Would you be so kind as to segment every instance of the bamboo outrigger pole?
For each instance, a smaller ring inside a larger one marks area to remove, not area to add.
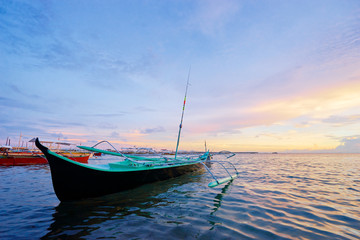
[[[189,84],[189,80],[190,76],[191,66],[190,66],[188,74],[188,76],[186,88],[184,100],[182,112],[180,125],[179,126],[179,131],[178,135],[176,148],[175,155],[175,160],[177,156],[177,155],[181,132],[183,119],[185,107],[186,101],[187,92]]]

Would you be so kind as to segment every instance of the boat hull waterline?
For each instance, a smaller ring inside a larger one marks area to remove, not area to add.
[[[101,165],[83,164],[69,159],[59,155],[51,151],[40,143],[37,138],[36,145],[44,154],[50,166],[52,181],[55,193],[60,201],[70,201],[100,196],[118,192],[135,188],[145,184],[168,179],[201,169],[203,167],[203,163],[207,158],[208,152],[203,155],[196,160],[187,162],[174,163],[173,165],[154,165],[132,166],[123,162],[113,163]]]

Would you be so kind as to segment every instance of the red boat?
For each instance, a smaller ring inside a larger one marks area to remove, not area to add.
[[[17,166],[28,165],[49,164],[45,157],[40,151],[36,150],[32,150],[25,148],[13,148],[8,145],[0,146],[0,166]],[[93,153],[65,150],[58,149],[53,151],[60,155],[61,155],[75,161],[82,163],[88,163],[88,160]],[[44,142],[47,143],[52,144],[54,143],[56,144],[71,145],[66,143],[52,142]],[[30,140],[31,143],[35,140]]]
[[[8,152],[2,152],[0,155],[0,165],[5,166],[12,166],[31,165],[44,164],[48,164],[48,162],[43,154],[38,152],[10,152],[6,151]],[[91,154],[89,153],[69,152],[65,152],[61,151],[57,153],[64,156],[68,158],[78,162],[84,163],[88,163],[88,160]]]
[[[94,153],[93,152],[94,156],[96,156],[97,157],[102,155],[102,153],[96,153],[98,152]]]

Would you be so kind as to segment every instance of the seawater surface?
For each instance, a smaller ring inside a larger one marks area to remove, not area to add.
[[[207,184],[214,179],[205,171],[193,173],[169,180],[145,185],[133,190],[90,199],[67,203],[60,203],[53,191],[49,166],[32,166],[0,167],[0,239],[318,239],[360,239],[360,154],[239,154],[230,159],[241,174],[238,179],[214,188],[208,188]],[[219,164],[213,163],[210,169],[218,175],[227,176]],[[101,163],[104,160],[98,159],[89,161]],[[223,156],[214,158],[224,160]]]

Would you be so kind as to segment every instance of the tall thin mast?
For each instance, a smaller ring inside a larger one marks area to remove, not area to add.
[[[20,134],[18,146],[20,148],[21,139],[22,135],[20,131]]]
[[[175,155],[175,160],[177,156],[178,149],[180,138],[180,137],[182,126],[184,113],[186,101],[187,92],[189,84],[189,81],[191,68],[190,66],[189,70],[187,82],[185,94],[183,106],[181,118],[181,121],[179,127],[179,131],[178,135],[176,148]]]

